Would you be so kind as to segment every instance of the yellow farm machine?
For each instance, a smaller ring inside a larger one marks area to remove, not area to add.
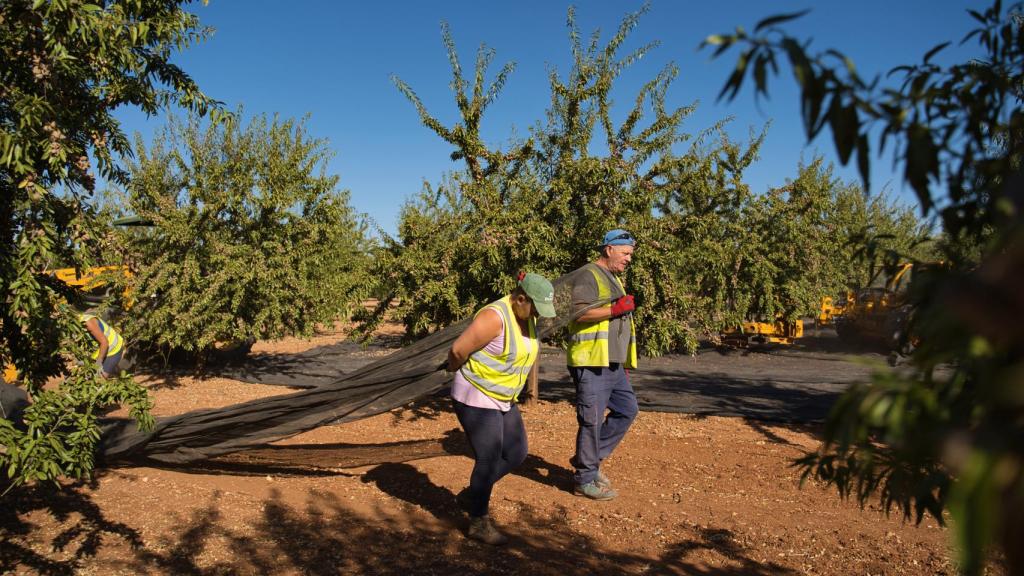
[[[797,339],[803,336],[803,321],[788,322],[782,319],[772,322],[746,321],[736,328],[722,332],[721,337],[723,344],[744,346],[754,344],[791,344]]]
[[[820,308],[818,314],[815,319],[815,327],[834,326],[836,318],[842,316],[848,304],[854,300],[855,296],[852,291],[848,291],[843,299],[834,299],[828,296],[822,298]]]
[[[913,349],[916,343],[909,333],[909,326],[913,308],[908,302],[907,289],[914,265],[910,263],[903,263],[892,270],[882,286],[867,287],[851,293],[841,313],[834,317],[835,330],[840,339],[850,342],[864,342],[882,345],[888,350],[907,353]]]

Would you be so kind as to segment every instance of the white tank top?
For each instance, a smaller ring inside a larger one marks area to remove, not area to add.
[[[506,412],[511,409],[511,403],[495,399],[483,393],[465,378],[459,370],[455,374],[451,390],[452,398],[466,405],[481,408],[494,409]],[[490,312],[496,314],[501,321],[502,326],[497,336],[488,343],[483,349],[488,353],[495,356],[500,355],[504,347],[504,318],[496,310],[490,309]],[[529,338],[527,333],[523,335],[524,346],[529,346]]]

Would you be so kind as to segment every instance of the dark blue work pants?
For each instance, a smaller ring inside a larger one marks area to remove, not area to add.
[[[492,490],[495,483],[525,460],[528,450],[526,433],[520,412],[514,403],[508,412],[492,409],[469,406],[453,400],[454,409],[460,423],[467,434],[469,442],[474,452],[475,462],[470,480],[469,491],[469,516],[479,517],[487,514]]]
[[[578,429],[575,456],[572,462],[576,468],[574,479],[578,484],[586,484],[595,480],[601,461],[608,457],[623,438],[638,412],[637,400],[630,383],[628,374],[621,364],[613,363],[608,368],[596,367],[569,367],[576,389],[576,401]]]

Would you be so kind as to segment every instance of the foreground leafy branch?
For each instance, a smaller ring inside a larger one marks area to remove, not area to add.
[[[734,99],[747,78],[752,78],[757,96],[768,95],[768,80],[787,61],[801,92],[801,110],[808,140],[828,126],[842,163],[856,154],[861,176],[867,186],[873,140],[879,153],[891,144],[904,170],[904,181],[915,191],[924,215],[939,215],[943,228],[942,265],[914,286],[915,325],[922,341],[913,358],[913,374],[878,376],[871,383],[851,388],[831,411],[822,448],[796,462],[805,475],[834,484],[843,496],[854,495],[861,503],[878,493],[887,509],[894,507],[919,521],[928,513],[943,523],[945,509],[953,515],[963,571],[980,574],[989,545],[1000,541],[1014,573],[1024,572],[1024,556],[1019,545],[1024,539],[1024,397],[1020,394],[1024,360],[1024,331],[1016,320],[1024,311],[1024,206],[1022,168],[1024,154],[1024,17],[1020,3],[1004,11],[998,0],[985,12],[966,11],[980,25],[961,41],[978,44],[979,56],[944,68],[931,60],[950,43],[942,43],[924,55],[920,64],[895,67],[889,74],[901,80],[895,87],[878,80],[864,81],[848,58],[833,49],[812,56],[807,45],[776,27],[802,13],[770,17],[757,24],[752,35],[739,28],[734,34],[709,36],[704,46],[717,46],[716,57],[734,46],[740,50],[735,69],[721,91],[724,98]]]
[[[87,474],[91,470],[92,450],[98,436],[95,414],[102,408],[126,403],[141,426],[150,423],[146,393],[130,377],[101,382],[75,364],[92,365],[86,348],[72,343],[84,333],[76,314],[65,304],[76,296],[51,273],[53,269],[70,266],[82,269],[101,261],[113,244],[108,230],[98,217],[92,196],[97,175],[111,182],[125,183],[126,175],[117,157],[131,154],[128,142],[112,112],[120,106],[133,106],[151,114],[172,104],[220,119],[220,104],[203,94],[189,76],[170,61],[173,52],[205,39],[210,33],[182,8],[186,1],[111,1],[98,4],[75,2],[6,0],[0,4],[0,259],[0,295],[0,366],[14,365],[18,372],[18,384],[33,396],[34,404],[26,414],[27,430],[4,424],[0,428],[0,476],[21,482]],[[42,388],[52,377],[60,382],[59,388]]]

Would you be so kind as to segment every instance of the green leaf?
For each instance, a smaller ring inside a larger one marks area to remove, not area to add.
[[[840,162],[844,165],[848,163],[851,154],[857,143],[860,125],[855,105],[842,105],[839,98],[834,98],[829,114],[829,123],[832,131],[834,143],[839,156]]]
[[[733,40],[728,36],[716,34],[707,36],[703,42],[702,41],[701,48],[705,45],[720,45],[728,43],[731,44]]]
[[[763,54],[759,54],[755,61],[753,76],[754,76],[756,89],[756,93],[764,95],[768,95],[767,90],[766,67],[767,65],[766,58]]]
[[[749,50],[742,53],[737,61],[737,65],[723,89],[719,94],[717,99],[720,100],[725,96],[730,101],[734,99],[741,87],[744,79],[748,61],[751,51]]]
[[[858,172],[864,187],[865,191],[870,191],[870,152],[869,148],[870,144],[866,134],[861,134],[857,140],[857,152]]]
[[[796,12],[772,16],[764,19],[757,23],[754,30],[755,34],[765,28],[799,18],[809,13],[812,9],[807,9]]]
[[[929,63],[930,59],[934,56],[939,52],[951,44],[952,42],[948,41],[937,45],[927,52],[923,58],[923,62],[926,64]]]

